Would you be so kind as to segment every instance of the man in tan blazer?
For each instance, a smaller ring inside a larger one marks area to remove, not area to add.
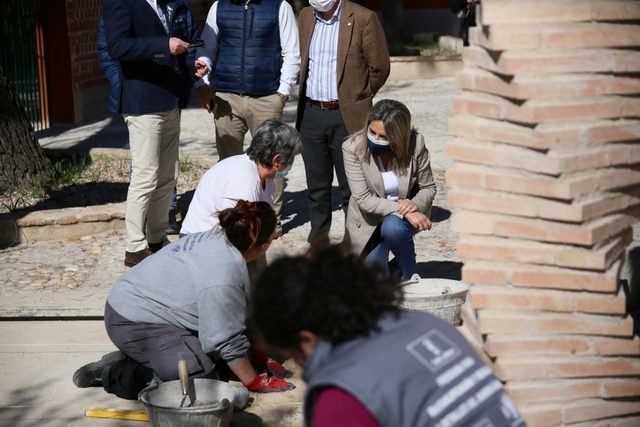
[[[346,214],[350,193],[342,158],[342,144],[348,135],[362,128],[372,104],[372,98],[384,84],[389,74],[390,66],[389,55],[385,35],[377,15],[372,11],[347,0],[309,0],[311,6],[302,10],[299,19],[301,58],[299,99],[296,126],[302,137],[304,162],[309,196],[309,206],[311,230],[307,240],[314,246],[327,245],[332,213],[331,192],[334,166],[339,183],[342,207]]]

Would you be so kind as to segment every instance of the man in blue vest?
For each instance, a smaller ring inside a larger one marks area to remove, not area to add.
[[[300,60],[298,30],[294,13],[290,5],[284,0],[219,0],[214,2],[209,12],[202,35],[205,45],[197,50],[196,68],[210,70],[211,74],[198,83],[197,95],[201,106],[214,114],[216,145],[220,160],[242,153],[245,134],[250,131],[252,135],[259,125],[269,118],[282,119],[283,109],[298,75]],[[274,208],[279,219],[285,180],[277,179],[274,197]],[[278,227],[277,234],[282,232]]]
[[[177,175],[178,148],[180,129],[180,109],[186,107],[191,90],[194,58],[187,59],[189,44],[195,37],[196,29],[190,12],[184,0],[105,0],[103,16],[108,52],[111,58],[118,61],[120,86],[118,112],[123,115],[129,131],[129,142],[134,170],[129,185],[125,218],[127,240],[124,262],[125,266],[133,266],[162,247],[166,242],[168,219],[167,213]]]

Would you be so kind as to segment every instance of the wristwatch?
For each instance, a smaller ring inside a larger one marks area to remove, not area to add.
[[[276,95],[277,95],[284,101],[282,102],[287,102],[289,100],[289,96],[287,95],[285,95],[279,92],[277,92]]]

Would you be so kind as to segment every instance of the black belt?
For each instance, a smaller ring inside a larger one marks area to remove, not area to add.
[[[333,101],[320,101],[314,100],[307,98],[308,103],[312,106],[318,108],[322,110],[336,110],[340,108],[339,103],[337,100]]]

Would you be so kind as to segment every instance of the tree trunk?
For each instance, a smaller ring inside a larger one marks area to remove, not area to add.
[[[52,170],[51,163],[45,155],[37,140],[32,126],[21,106],[19,100],[10,86],[2,68],[0,68],[0,185],[6,188],[29,187],[46,184],[51,175]]]

